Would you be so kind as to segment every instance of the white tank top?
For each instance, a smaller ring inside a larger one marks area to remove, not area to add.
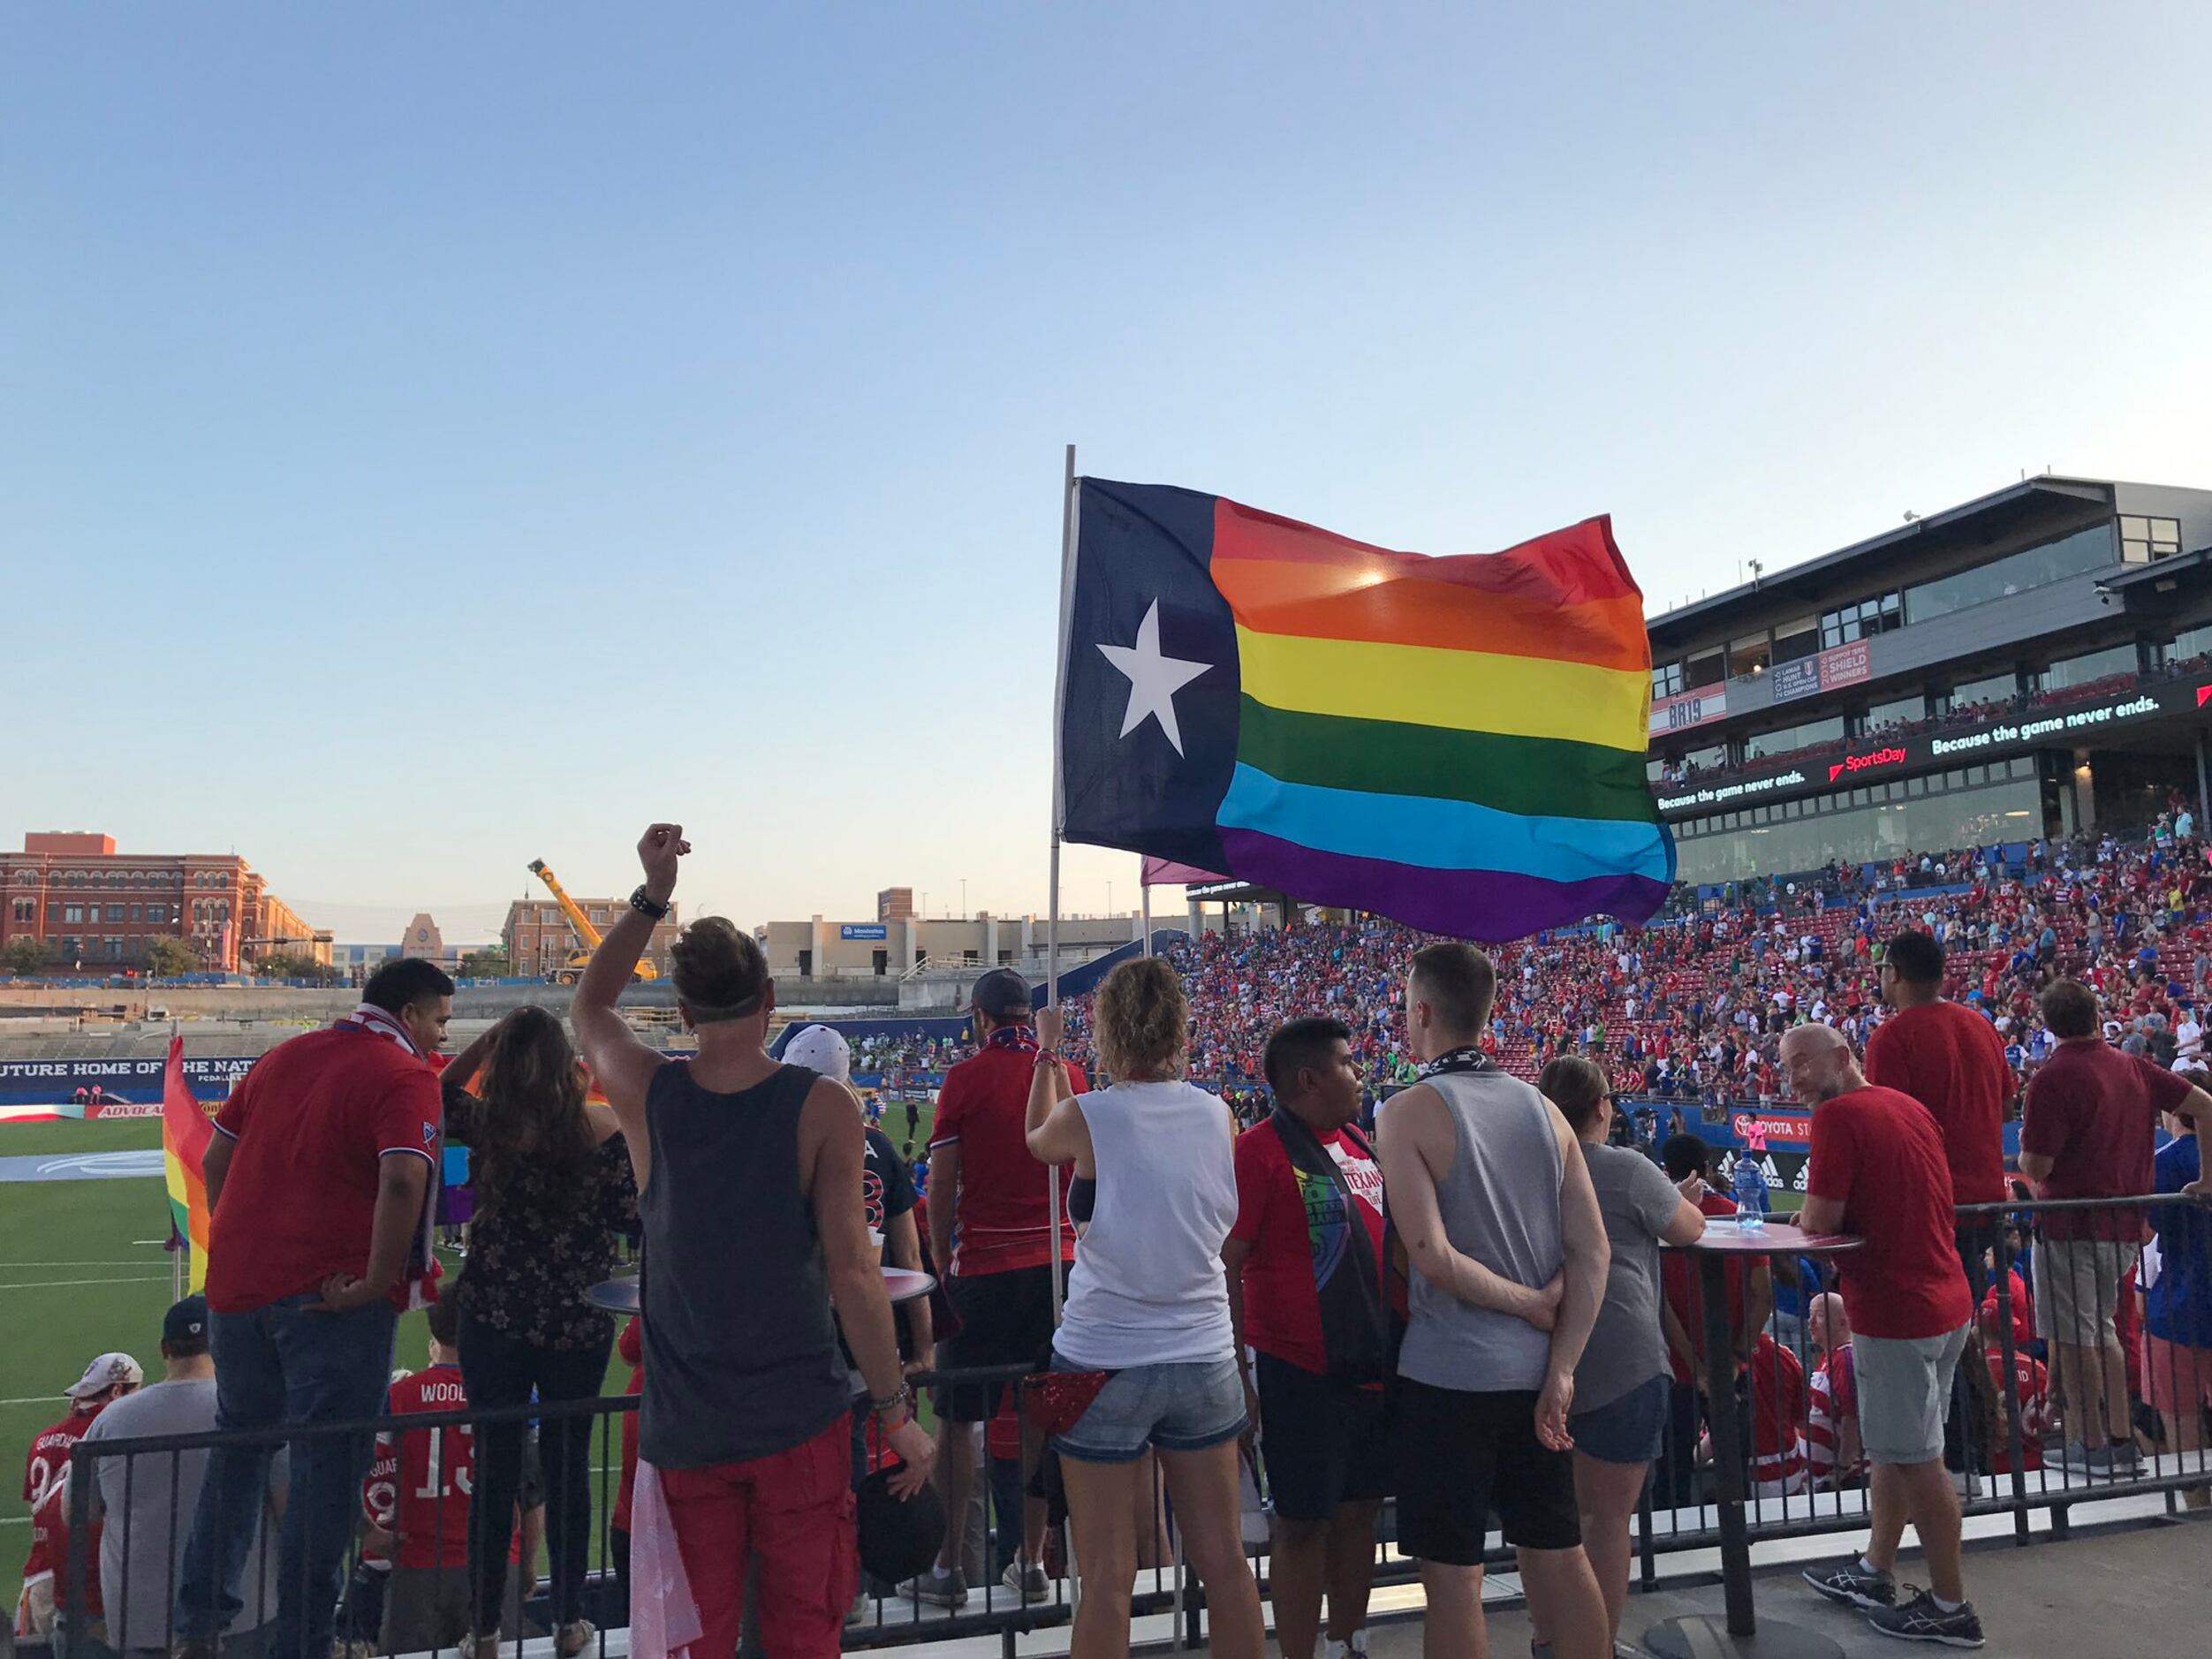
[[[1220,1251],[1238,1214],[1231,1120],[1223,1101],[1186,1081],[1120,1084],[1077,1097],[1094,1148],[1097,1184],[1093,1217],[1079,1245],[1055,1351],[1064,1361],[1082,1368],[1115,1369],[1141,1365],[1225,1360],[1233,1357],[1233,1337]]]

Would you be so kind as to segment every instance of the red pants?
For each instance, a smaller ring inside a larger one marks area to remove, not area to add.
[[[840,1649],[844,1618],[858,1589],[859,1566],[852,1491],[850,1417],[842,1412],[820,1435],[797,1447],[763,1458],[695,1469],[661,1471],[663,1487],[701,1622],[702,1639],[689,1649],[690,1659],[732,1659],[740,1640],[747,1564],[756,1557],[760,1564],[758,1621],[762,1645],[770,1659],[835,1659]]]

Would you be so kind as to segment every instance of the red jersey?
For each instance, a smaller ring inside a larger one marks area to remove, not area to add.
[[[424,1061],[380,1035],[334,1027],[294,1037],[261,1057],[234,1088],[213,1126],[236,1144],[211,1224],[205,1294],[217,1313],[246,1313],[318,1288],[330,1276],[366,1272],[383,1156],[398,1153],[431,1161],[442,1131],[442,1102],[436,1072]]]
[[[1801,1491],[1807,1461],[1803,1435],[1810,1408],[1804,1368],[1795,1353],[1762,1333],[1749,1364],[1753,1419],[1753,1456],[1748,1479],[1774,1493]]]
[[[1702,1291],[1698,1269],[1679,1252],[1661,1252],[1662,1284],[1665,1299],[1684,1329],[1694,1352],[1703,1356],[1706,1347]],[[1723,1267],[1729,1329],[1732,1337],[1743,1329],[1746,1289],[1746,1270],[1742,1261],[1730,1261]],[[1708,1188],[1698,1201],[1699,1208],[1708,1216],[1731,1216],[1737,1212],[1734,1201]],[[1669,1343],[1669,1359],[1676,1384],[1686,1387],[1693,1382],[1689,1370]]]
[[[27,1587],[50,1577],[58,1607],[68,1594],[70,1452],[110,1402],[105,1401],[90,1412],[75,1412],[33,1438],[27,1458],[23,1498],[30,1512],[31,1546],[21,1574]],[[87,1616],[103,1617],[97,1564],[102,1527],[99,1520],[91,1523],[88,1557],[96,1566],[87,1588]]]
[[[1035,1045],[1000,1041],[1002,1031],[981,1052],[951,1069],[941,1088],[930,1148],[957,1144],[960,1151],[958,1194],[939,1194],[955,1203],[952,1276],[970,1277],[1047,1266],[1051,1260],[1048,1180],[1057,1178],[1061,1186],[1062,1261],[1073,1261],[1077,1235],[1066,1210],[1066,1189],[1072,1178],[1072,1164],[1051,1173],[1031,1155],[1026,1139],[1026,1110],[1036,1051]],[[1087,1083],[1080,1068],[1070,1063],[1067,1069],[1075,1093],[1086,1092]]]
[[[1875,1030],[1867,1045],[1865,1072],[1869,1083],[1906,1095],[1924,1105],[1941,1130],[1955,1204],[1997,1203],[2004,1198],[2003,1123],[2012,1079],[2001,1042],[1990,1022],[1954,1003],[1942,1001],[1898,1011]]]
[[[2025,1352],[2015,1352],[2013,1362],[2014,1386],[2019,1405],[2024,1471],[2032,1472],[2044,1468],[2042,1438],[2049,1422],[2048,1381],[2045,1365]],[[1994,1474],[2010,1474],[2010,1428],[2001,1412],[1992,1435],[1991,1469]],[[2004,1362],[2001,1351],[1992,1345],[1985,1354],[1992,1384],[2001,1405],[2005,1395]]]
[[[2034,1340],[2034,1321],[2033,1300],[2018,1269],[2008,1269],[2010,1307],[2015,1348],[2023,1348]],[[1996,1284],[1992,1283],[1985,1292],[1980,1313],[1985,1327],[1993,1327],[2001,1311]],[[1999,1339],[1995,1329],[1984,1332],[1994,1351]]]
[[[1315,1374],[1329,1371],[1316,1275],[1342,1269],[1348,1257],[1347,1206],[1337,1184],[1297,1170],[1271,1118],[1239,1136],[1234,1146],[1239,1213],[1229,1236],[1251,1246],[1242,1271],[1245,1340],[1254,1349]],[[1366,1231],[1379,1274],[1384,1261],[1382,1174],[1370,1155],[1340,1130],[1315,1137],[1346,1178],[1357,1221]]]
[[[473,1429],[467,1424],[379,1435],[376,1458],[364,1492],[364,1509],[373,1522],[396,1536],[392,1561],[400,1568],[465,1568],[474,1479]],[[452,1412],[467,1406],[466,1390],[458,1365],[433,1365],[390,1385],[386,1400],[386,1415]],[[519,1559],[519,1535],[509,1559]]]
[[[1841,1292],[1853,1332],[1881,1338],[1921,1338],[1946,1334],[1967,1323],[1975,1311],[1956,1248],[1950,1170],[1936,1121],[1917,1101],[1890,1089],[1870,1086],[1822,1102],[1813,1117],[1806,1178],[1807,1193],[1843,1205],[1842,1231],[1864,1237],[1865,1246],[1837,1257]]]

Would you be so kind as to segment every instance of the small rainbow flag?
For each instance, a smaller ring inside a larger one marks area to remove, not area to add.
[[[1676,862],[1645,776],[1650,701],[1649,653],[1640,593],[1601,516],[1496,554],[1434,558],[1383,549],[1196,491],[1086,479],[1079,481],[1076,540],[1064,599],[1057,806],[1063,837],[1222,874],[1307,903],[1361,909],[1453,936],[1501,941],[1602,913],[1640,922],[1664,903]]]
[[[189,1244],[188,1289],[195,1292],[203,1290],[207,1270],[210,1215],[201,1169],[202,1155],[214,1133],[208,1116],[189,1088],[185,1077],[181,1036],[172,1034],[163,1073],[163,1138],[165,1183],[176,1233]]]

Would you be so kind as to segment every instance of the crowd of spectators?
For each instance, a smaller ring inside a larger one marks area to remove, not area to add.
[[[2034,1458],[2049,1390],[2064,1399],[2062,1461],[2089,1476],[2134,1473],[2133,1407],[2148,1404],[2169,1446],[2186,1446],[2212,1383],[2201,1218],[2160,1229],[2170,1275],[2129,1350],[2134,1239],[2044,1226],[2031,1256],[1953,1234],[1953,1204],[2004,1201],[2000,1115],[2026,1100],[2019,1169],[2046,1196],[2119,1200],[2201,1180],[2192,1125],[2212,1113],[2198,1010],[2212,968],[2212,866],[2178,798],[2146,834],[1928,853],[1720,890],[1647,928],[1596,923],[1481,954],[1377,921],[1199,935],[1036,1022],[1026,981],[997,969],[972,988],[972,1042],[890,1037],[780,1067],[764,1049],[775,991],[756,944],[716,918],[686,932],[674,977],[699,1054],[678,1060],[636,1040],[614,1002],[674,885],[681,830],[656,824],[640,845],[648,877],[576,995],[576,1047],[550,1016],[526,1009],[436,1074],[452,985],[429,963],[393,964],[350,1017],[271,1053],[231,1095],[203,1168],[216,1216],[207,1301],[173,1313],[159,1412],[125,1401],[142,1381],[122,1355],[96,1360],[54,1432],[34,1507],[60,1513],[49,1466],[100,1413],[246,1430],[536,1401],[556,1654],[583,1652],[589,1467],[575,1402],[597,1391],[616,1332],[591,1304],[622,1232],[642,1228],[659,1296],[624,1354],[650,1374],[617,1526],[649,1552],[640,1643],[734,1651],[752,1558],[769,1650],[831,1653],[857,1585],[855,1508],[936,1489],[953,1516],[1006,1408],[1001,1386],[964,1382],[938,1397],[934,1444],[905,1376],[931,1367],[929,1324],[893,1314],[886,1268],[942,1274],[951,1367],[1051,1363],[1057,1385],[1004,1458],[1033,1473],[1049,1427],[1086,1562],[1080,1648],[1125,1650],[1130,1581],[1156,1533],[1140,1459],[1157,1454],[1223,1651],[1257,1655],[1264,1641],[1239,1537],[1236,1447],[1255,1404],[1283,1464],[1365,1400],[1385,1307],[1410,1320],[1392,1439],[1403,1547],[1422,1560],[1431,1617],[1473,1641],[1487,1470],[1519,1469],[1501,1509],[1545,1640],[1590,1654],[1619,1623],[1627,1515],[1651,1464],[1670,1502],[1701,1501],[1713,1390],[1698,1292],[1655,1254],[1729,1211],[1696,1136],[1616,1156],[1613,1095],[1815,1106],[1805,1224],[1867,1239],[1833,1299],[1821,1268],[1787,1261],[1724,1279],[1754,1489],[1780,1495],[1872,1475],[1896,1525],[1814,1587],[1897,1632],[1981,1633],[1959,1577],[1951,1483],[2001,1471],[1951,1459],[1962,1371],[2019,1398]],[[279,1460],[252,1442],[223,1442],[164,1491],[175,1579],[132,1623],[167,1623],[178,1659],[206,1659],[259,1625],[271,1654],[320,1654],[376,1624],[338,1612],[339,1565],[367,1518],[391,1567],[381,1630],[489,1659],[515,1623],[525,1437],[522,1423],[489,1425],[466,1473],[410,1430],[376,1448],[307,1433]],[[940,1201],[902,1188],[887,1140],[856,1125],[851,1070],[948,1067],[932,1132]],[[440,1298],[428,1243],[428,1176],[443,1139],[473,1146],[481,1200],[467,1274]],[[1307,1549],[1321,1559],[1340,1507],[1370,1527],[1366,1451],[1313,1473]],[[1002,1581],[1023,1602],[1049,1595],[1046,1504],[1020,1498]],[[964,1603],[962,1548],[943,1521],[901,1579],[919,1602]],[[383,1392],[398,1313],[433,1303],[433,1365],[412,1388]],[[1411,1276],[1394,1291],[1365,1216],[1383,1183],[1398,1197]],[[1913,1072],[1943,1031],[1988,1053],[1971,1112],[1949,1071]],[[1901,1605],[1890,1571],[1905,1515],[1931,1552],[1932,1591]],[[399,1492],[477,1500],[428,1550]],[[1319,1385],[1244,1366],[1268,1333]],[[274,1597],[249,1606],[256,1557],[275,1556]],[[1373,1100],[1408,1087],[1368,1150]],[[1292,1216],[1289,1231],[1261,1226],[1260,1188]],[[2178,1140],[2152,1164],[2153,1107]],[[1301,1648],[1319,1644],[1319,1602],[1301,1615]],[[1982,1286],[2011,1286],[2012,1329]],[[1334,1275],[1336,1229],[1360,1283]],[[1973,1339],[1997,1328],[2014,1368]]]
[[[2168,1062],[2204,1053],[2203,1004],[2212,980],[2212,865],[2191,807],[2176,795],[2144,832],[1931,851],[1678,892],[1666,913],[1640,929],[1602,921],[1505,946],[1495,952],[1502,983],[1484,1047],[1510,1072],[1532,1078],[1549,1058],[1577,1054],[1599,1063],[1617,1091],[1691,1106],[1773,1103],[1787,1096],[1779,1069],[1780,1036],[1800,1019],[1829,1024],[1861,1043],[1885,1015],[1878,987],[1882,938],[1907,926],[1931,933],[1950,958],[1949,994],[1992,1020],[2021,1085],[2054,1049],[2034,1004],[2039,990],[2062,974],[2082,976],[2107,1002],[2117,1042]],[[1427,936],[1372,920],[1246,928],[1183,938],[1167,954],[1186,985],[1192,1018],[1190,1070],[1250,1122],[1266,1110],[1262,1055],[1268,1034],[1292,1018],[1323,1014],[1344,1022],[1372,1095],[1411,1082],[1416,1069],[1402,1027],[1402,963]],[[973,1051],[967,1042],[915,1034],[865,1038],[854,1046],[854,1072],[877,1074],[895,1102]],[[1074,997],[1066,1012],[1070,1052],[1091,1063],[1090,997]]]
[[[1709,1106],[1783,1100],[1779,1039],[1800,1020],[1827,1024],[1861,1044],[1885,1016],[1878,985],[1882,939],[1905,927],[1930,933],[1950,958],[1949,993],[1993,1022],[2016,1078],[2024,1084],[2055,1046],[2035,1005],[2039,990],[2062,975],[2083,977],[2107,1003],[2115,1041],[2168,1062],[2203,1052],[2201,1011],[2212,973],[2212,869],[2189,807],[2176,802],[2141,837],[2095,837],[2025,843],[2011,859],[1998,847],[1932,852],[1686,893],[1676,913],[1638,929],[1602,922],[1506,946],[1496,954],[1502,984],[1484,1046],[1509,1072],[1532,1077],[1548,1059],[1572,1053],[1599,1062],[1617,1091]],[[1393,923],[1372,921],[1208,934],[1179,943],[1168,956],[1190,989],[1193,1073],[1236,1102],[1260,1091],[1265,1035],[1285,1019],[1319,1012],[1345,1023],[1371,1091],[1384,1093],[1413,1077],[1401,1018],[1402,963],[1424,936]],[[1070,1045],[1087,1055],[1085,998],[1070,1007]]]

